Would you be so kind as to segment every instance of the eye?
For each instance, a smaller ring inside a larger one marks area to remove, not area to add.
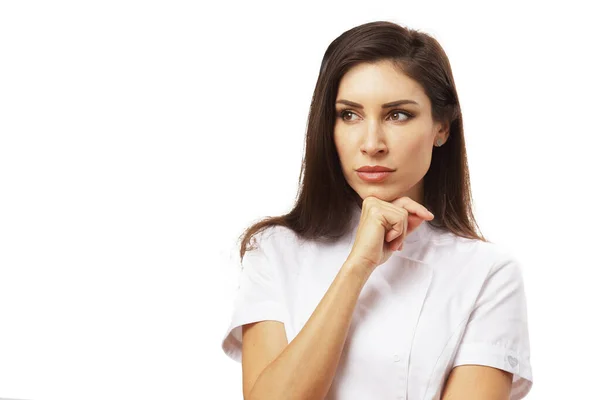
[[[406,112],[399,110],[394,110],[388,115],[392,115],[399,114],[403,115],[407,118],[400,120],[394,119],[392,120],[399,121],[406,121],[413,117],[412,116],[412,115]]]
[[[345,109],[340,112],[339,112],[338,116],[344,121],[349,121],[343,117],[347,114],[356,115],[356,114],[346,109]]]
[[[391,121],[396,121],[403,122],[413,118],[413,115],[407,112],[400,110],[392,110],[388,116],[392,116],[398,114],[404,115],[407,118],[401,119],[396,119],[392,118]],[[338,114],[338,117],[345,121],[349,122],[351,120],[344,118],[347,114],[350,115],[356,115],[356,114],[348,109],[343,109],[345,110],[341,110]]]

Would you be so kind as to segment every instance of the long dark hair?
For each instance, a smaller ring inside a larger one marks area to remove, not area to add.
[[[374,21],[357,26],[343,33],[330,44],[324,54],[309,111],[304,155],[299,178],[299,190],[293,210],[284,215],[265,218],[247,228],[241,236],[240,259],[244,257],[253,236],[271,226],[283,226],[290,229],[303,239],[326,241],[336,241],[350,229],[350,215],[352,208],[362,204],[362,199],[348,184],[343,174],[333,138],[333,131],[335,120],[335,102],[340,80],[349,69],[360,63],[373,63],[384,60],[392,61],[405,74],[422,86],[431,103],[433,121],[438,122],[450,122],[450,131],[448,139],[442,147],[434,147],[430,167],[424,178],[424,194],[423,205],[433,212],[436,217],[429,223],[435,227],[449,231],[461,237],[486,241],[484,237],[475,231],[476,222],[472,210],[471,192],[462,120],[462,114],[449,61],[441,45],[432,37],[416,30],[406,28],[388,21]]]

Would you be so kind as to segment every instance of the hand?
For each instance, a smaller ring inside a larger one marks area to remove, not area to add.
[[[432,220],[434,216],[425,207],[406,196],[397,199],[391,202],[384,201],[372,196],[367,196],[362,203],[362,210],[354,244],[348,258],[368,268],[371,272],[390,258],[393,251],[402,249],[404,239],[425,220]]]

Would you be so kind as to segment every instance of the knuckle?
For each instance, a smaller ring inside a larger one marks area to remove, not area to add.
[[[407,217],[408,213],[408,210],[403,207],[396,207],[397,214],[403,219]]]
[[[364,198],[363,203],[363,207],[367,207],[367,208],[372,206],[375,202],[375,200],[373,196],[368,196]]]
[[[374,217],[378,217],[383,215],[383,212],[380,206],[376,205],[370,207],[368,211],[369,215]]]

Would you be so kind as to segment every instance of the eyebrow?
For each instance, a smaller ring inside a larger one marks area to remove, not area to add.
[[[389,108],[405,104],[414,104],[419,105],[416,101],[405,99],[401,100],[399,100],[383,104],[381,107],[382,109]],[[360,104],[347,100],[343,99],[339,99],[341,100],[336,101],[336,104],[344,104],[361,109],[365,108]]]

